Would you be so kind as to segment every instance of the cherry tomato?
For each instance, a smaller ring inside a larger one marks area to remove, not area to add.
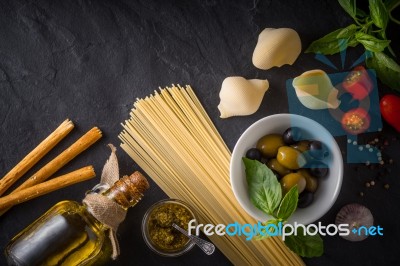
[[[382,116],[386,122],[390,124],[392,126],[399,132],[400,132],[400,97],[392,94],[388,94],[383,97],[380,101],[380,109]]]
[[[345,79],[342,84],[343,88],[351,94],[353,98],[357,100],[361,100],[363,99],[369,94],[373,87],[373,84],[371,79],[368,74],[368,73],[363,66],[357,66],[354,70],[350,72],[348,76]]]
[[[343,129],[350,134],[355,135],[360,134],[364,132],[369,128],[370,124],[370,117],[368,113],[365,109],[361,108],[356,108],[350,110],[343,115],[341,122]]]

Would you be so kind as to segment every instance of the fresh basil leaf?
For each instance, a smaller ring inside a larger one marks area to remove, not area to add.
[[[352,24],[342,29],[339,33],[337,37],[337,39],[339,39],[339,46],[340,50],[343,50],[347,48],[346,45],[352,47],[354,47],[358,45],[359,43],[355,37],[355,34],[356,32],[360,27],[354,24]],[[345,47],[345,48],[340,47],[340,45],[346,46]],[[341,45],[340,40],[344,42]]]
[[[378,27],[382,29],[386,29],[387,23],[388,23],[389,15],[385,5],[383,4],[382,0],[369,0],[369,6],[371,18],[374,24]]]
[[[338,0],[339,3],[342,7],[351,17],[355,19],[356,17],[356,12],[357,14],[356,7],[356,1],[354,0]]]
[[[374,69],[377,73],[377,75],[381,81],[383,83],[393,89],[400,91],[400,66],[391,58],[385,54],[381,52],[376,52],[378,53],[373,53],[372,57],[367,58],[366,63],[368,68]]]
[[[347,40],[347,46],[350,47],[356,47],[359,43],[359,42],[356,38],[354,34],[353,36],[352,36],[348,39]]]
[[[286,236],[285,241],[286,246],[288,246],[292,251],[301,256],[310,258],[313,257],[318,257],[322,255],[324,250],[323,241],[319,234],[313,236],[309,235],[304,235],[304,231],[302,227],[297,227],[297,235],[291,234],[293,235]]]
[[[265,229],[262,229],[262,232],[258,232],[260,233],[255,236],[256,241],[257,240],[261,240],[267,238],[272,236],[270,235],[275,235],[276,232],[270,226],[269,230],[270,229],[267,233]],[[279,222],[281,222],[280,220],[276,219],[271,219],[266,222],[261,223],[263,227],[264,226],[267,226],[271,224],[273,224],[277,226],[279,226]]]
[[[305,52],[308,53],[312,52],[315,53],[321,53],[327,55],[331,55],[339,52],[346,49],[349,44],[353,47],[359,43],[355,40],[354,35],[358,27],[354,23],[346,27],[338,29],[330,33],[315,41],[309,46]]]
[[[276,177],[270,169],[264,164],[256,160],[251,160],[243,157],[244,166],[245,164],[246,177],[248,185],[248,190],[250,199],[254,206],[268,214],[272,215],[278,206],[282,198],[282,191],[281,186]]]
[[[309,47],[307,48],[305,52],[308,53],[312,52],[315,53],[319,53],[331,55],[336,53],[340,51],[340,48],[337,36],[343,29],[338,29],[334,31],[311,43]]]
[[[359,27],[358,26],[354,24],[350,24],[350,25],[346,27],[341,29],[341,31],[337,34],[336,39],[346,39],[353,36],[356,32]]]
[[[267,212],[268,214],[273,215],[275,211],[278,207],[282,199],[282,189],[280,184],[277,180],[275,175],[273,173],[269,168],[265,166],[269,171],[269,176],[273,178],[267,178],[264,182],[264,189],[267,199],[267,204],[269,208],[269,212]]]
[[[398,72],[400,72],[400,66],[391,58],[384,53],[374,53],[373,56],[375,57],[387,67],[392,70]]]
[[[374,52],[380,52],[384,50],[389,45],[390,41],[391,40],[382,40],[375,37],[371,35],[367,34],[363,32],[357,32],[355,36],[356,40],[362,44],[365,48],[367,50]]]
[[[287,221],[288,219],[293,213],[296,210],[297,206],[299,193],[298,192],[297,185],[296,185],[290,189],[286,194],[281,202],[277,212],[277,218]]]
[[[261,185],[260,189],[254,186],[249,188],[250,199],[254,206],[259,209],[268,214],[272,214],[273,210],[272,212],[271,207],[267,199],[268,196],[267,196],[266,192]]]

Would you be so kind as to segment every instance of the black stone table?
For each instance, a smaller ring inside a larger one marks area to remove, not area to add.
[[[129,112],[136,98],[145,97],[158,88],[173,84],[191,84],[231,151],[245,129],[260,118],[277,113],[288,112],[285,82],[307,70],[321,68],[329,73],[335,71],[313,58],[313,54],[302,53],[294,65],[263,71],[254,67],[251,60],[258,35],[265,27],[290,27],[299,32],[304,49],[314,40],[337,28],[346,26],[353,22],[336,1],[161,1],[46,1],[0,0],[0,177],[4,174],[66,118],[73,120],[76,126],[73,132],[42,160],[29,174],[38,169],[93,126],[100,127],[105,136],[99,142],[66,166],[58,173],[65,173],[92,163],[99,174],[109,154],[108,143],[119,145],[118,135],[122,128],[120,123],[129,118]],[[334,206],[320,221],[325,224],[333,223],[337,212],[346,203],[359,202],[370,208],[375,217],[375,223],[384,227],[384,236],[373,238],[357,243],[348,242],[339,237],[324,237],[325,251],[323,257],[305,260],[308,265],[394,265],[400,258],[398,243],[400,232],[398,223],[400,219],[399,142],[392,139],[400,135],[384,122],[381,140],[387,139],[390,143],[385,150],[385,155],[394,159],[394,163],[374,188],[366,189],[364,183],[374,177],[378,170],[361,165],[346,164],[341,192]],[[129,211],[126,221],[120,227],[118,233],[122,255],[109,265],[226,265],[231,263],[218,250],[213,256],[206,256],[197,248],[178,258],[165,258],[157,256],[149,250],[142,239],[141,224],[143,215],[150,205],[167,196],[152,182],[152,187],[139,204]],[[270,87],[259,110],[251,116],[220,119],[218,108],[220,86],[225,77],[234,75],[249,78],[269,79]],[[67,199],[80,201],[87,190],[94,186],[99,180],[92,180],[51,193],[15,207],[0,218],[0,247],[2,251],[10,239],[57,202]],[[120,148],[118,154],[121,174],[129,174],[138,167]],[[347,60],[353,61],[363,53],[362,49],[348,49]],[[390,25],[388,37],[394,39],[400,28]],[[340,136],[337,140],[345,154],[346,139]],[[393,40],[392,45],[399,55],[400,41]],[[329,57],[336,65],[340,63],[340,55]],[[380,96],[390,91],[380,84]],[[0,265],[5,265],[5,257],[1,255]],[[388,190],[382,188],[385,183],[391,184]]]

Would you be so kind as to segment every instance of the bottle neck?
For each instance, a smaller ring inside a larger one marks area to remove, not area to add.
[[[149,188],[149,184],[145,177],[139,172],[136,172],[131,175],[123,177],[114,183],[114,185],[103,193],[103,195],[114,201],[122,207],[126,209],[133,206],[140,201],[143,196],[144,191]]]

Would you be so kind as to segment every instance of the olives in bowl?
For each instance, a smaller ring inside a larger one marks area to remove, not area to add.
[[[232,189],[236,198],[240,204],[248,214],[258,220],[263,222],[271,218],[265,213],[257,208],[251,203],[248,191],[248,185],[246,179],[245,168],[241,158],[246,156],[247,151],[252,148],[257,148],[257,143],[265,136],[271,134],[281,135],[283,142],[275,143],[274,152],[276,149],[276,155],[267,155],[272,157],[267,157],[263,154],[261,161],[265,163],[277,175],[281,182],[295,183],[299,187],[304,185],[301,200],[302,206],[308,207],[297,209],[288,221],[290,223],[296,222],[304,224],[312,223],[322,217],[333,205],[340,191],[342,182],[343,166],[343,161],[341,152],[335,140],[329,132],[321,125],[315,121],[306,117],[292,114],[279,114],[266,117],[256,122],[247,129],[241,136],[237,142],[232,153],[230,164],[230,178]],[[312,141],[320,141],[327,152],[323,152],[323,159],[317,159],[311,156],[310,149]],[[300,129],[300,138],[296,137],[293,142],[287,142],[283,136],[287,129],[295,127]],[[324,177],[316,177],[309,171],[313,168],[321,170],[320,166],[326,166],[327,170]],[[279,150],[284,147],[290,147],[283,149],[283,152],[289,152],[289,154],[281,154],[278,159]],[[297,175],[283,178],[292,173],[297,173]],[[323,165],[314,165],[318,163],[323,163]],[[299,152],[293,152],[293,149]],[[286,163],[284,160],[290,160]],[[303,178],[299,177],[300,174]]]
[[[308,195],[316,192],[318,185],[319,179],[327,176],[329,169],[327,165],[323,162],[324,158],[328,157],[329,152],[325,145],[320,140],[302,140],[303,133],[301,129],[297,127],[289,127],[282,135],[276,134],[268,134],[260,138],[257,142],[256,148],[250,148],[246,153],[246,158],[260,161],[266,161],[267,167],[274,171],[281,185],[283,194],[286,194],[290,189],[296,185],[299,193],[299,202],[298,207],[303,208],[308,207],[313,201],[313,196],[304,196],[303,193]]]

